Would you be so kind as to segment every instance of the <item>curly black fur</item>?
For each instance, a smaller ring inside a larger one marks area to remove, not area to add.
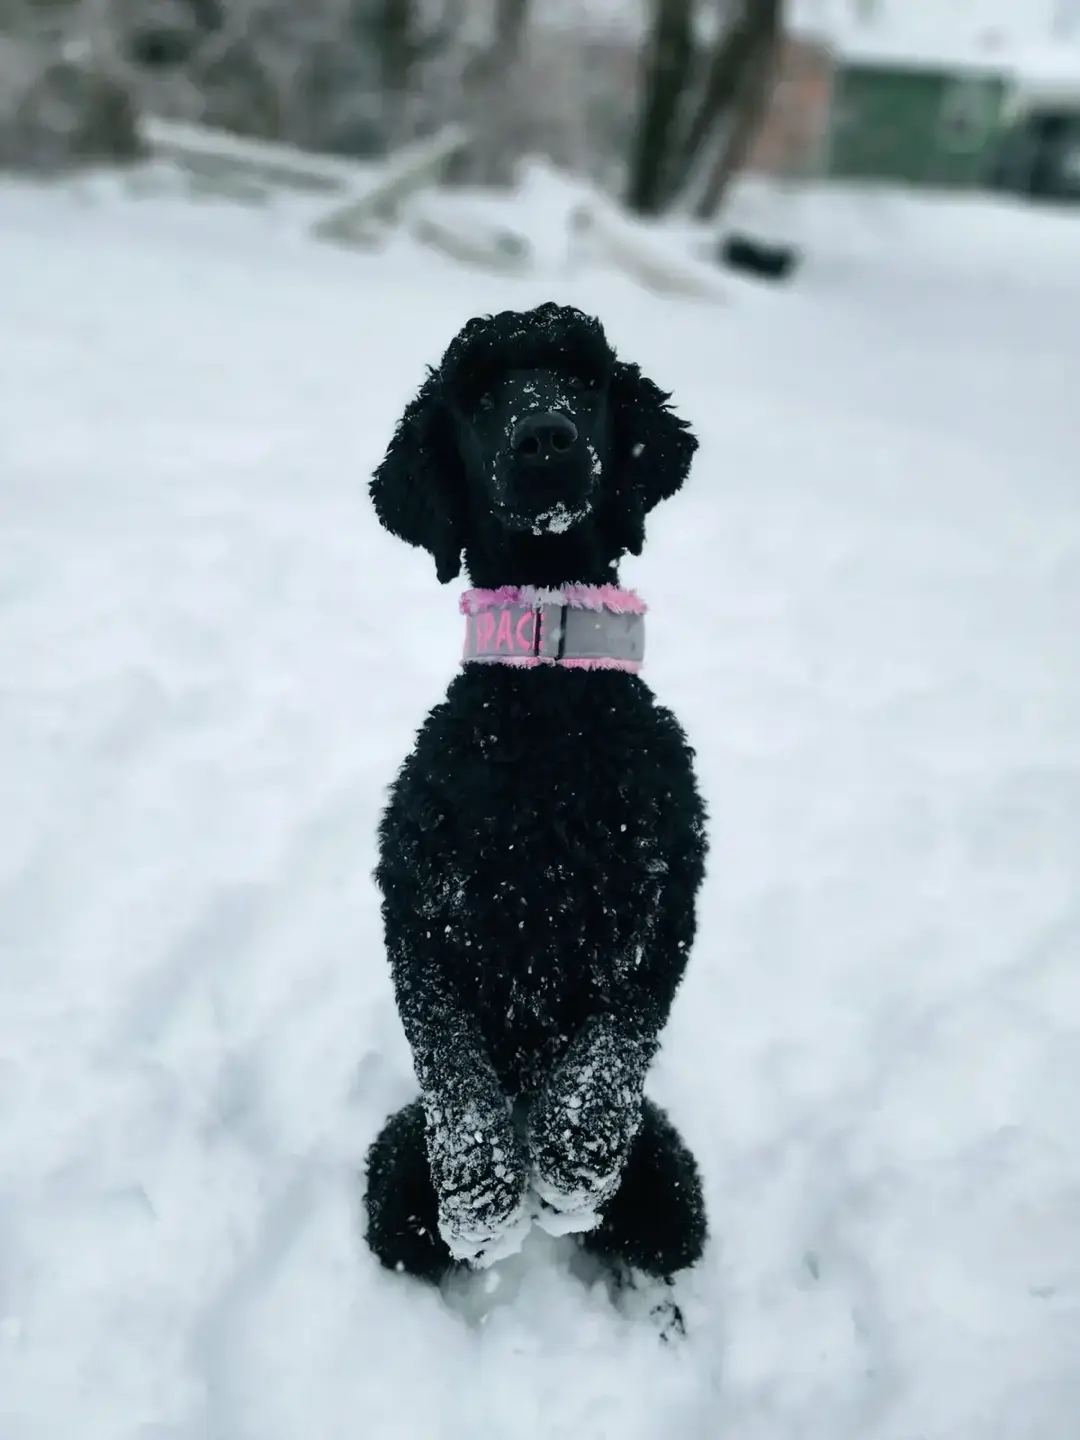
[[[647,512],[680,489],[698,444],[686,424],[668,408],[669,396],[630,362],[619,361],[610,349],[599,321],[574,309],[549,303],[529,312],[508,312],[472,319],[452,341],[438,367],[430,371],[416,397],[406,406],[384,459],[372,479],[371,494],[379,519],[392,534],[433,554],[439,581],[446,583],[460,575],[463,555],[473,585],[611,583],[619,556],[642,553]],[[509,536],[496,532],[489,515],[475,504],[478,488],[466,468],[457,436],[461,416],[500,372],[547,367],[567,370],[604,386],[611,424],[602,507],[589,524],[559,537]]]
[[[368,1157],[367,1239],[384,1265],[437,1281],[461,1255],[482,1260],[542,1196],[545,1209],[593,1226],[579,1235],[581,1245],[607,1260],[666,1277],[700,1256],[707,1228],[696,1164],[666,1116],[642,1096],[644,1082],[689,955],[706,852],[705,817],[684,732],[638,677],[619,671],[465,666],[428,717],[396,780],[380,828],[377,876],[396,997],[421,1089],[421,1099],[390,1118]],[[574,310],[547,305],[469,321],[406,410],[371,486],[377,514],[389,531],[433,554],[443,582],[466,570],[477,585],[615,584],[618,557],[642,549],[646,513],[683,484],[697,441],[638,367],[615,359],[598,321]],[[461,435],[482,395],[510,372],[549,372],[574,376],[606,412],[599,486],[587,515],[561,535],[512,530],[501,524]]]

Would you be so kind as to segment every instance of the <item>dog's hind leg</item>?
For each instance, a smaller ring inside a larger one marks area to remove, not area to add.
[[[390,1116],[368,1152],[365,1204],[367,1216],[366,1237],[369,1247],[384,1267],[438,1284],[451,1270],[459,1268],[438,1231],[438,1203],[431,1177],[427,1151],[424,1110],[419,1098]]]
[[[605,1261],[625,1265],[651,1276],[665,1279],[696,1262],[702,1256],[707,1236],[707,1222],[697,1163],[665,1113],[645,1098],[641,1125],[627,1157],[618,1189],[605,1208],[598,1228],[580,1235],[581,1248]]]

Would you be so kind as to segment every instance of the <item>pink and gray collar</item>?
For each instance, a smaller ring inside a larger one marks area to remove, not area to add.
[[[463,663],[497,663],[521,666],[557,665],[567,668],[638,671],[643,663],[646,607],[636,594],[613,585],[570,585],[556,590],[506,586],[495,589],[472,589],[463,593],[459,607],[467,619]]]

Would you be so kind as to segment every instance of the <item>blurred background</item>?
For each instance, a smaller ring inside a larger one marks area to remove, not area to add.
[[[631,213],[653,218],[673,211],[714,223],[739,172],[769,176],[791,189],[816,180],[898,183],[947,191],[996,189],[1044,202],[1080,202],[1080,0],[0,0],[0,164],[44,175],[83,165],[167,158],[204,185],[244,192],[268,178],[249,152],[214,153],[213,131],[370,163],[405,154],[405,193],[437,180],[453,186],[508,188],[522,159],[530,156],[589,183]],[[794,245],[795,235],[737,236],[716,258],[769,273],[785,273],[792,256],[768,250],[768,240]],[[304,176],[281,169],[275,181],[304,188]]]

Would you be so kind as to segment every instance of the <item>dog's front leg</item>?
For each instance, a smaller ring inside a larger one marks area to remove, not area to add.
[[[640,1124],[644,1078],[657,1044],[647,1032],[611,1012],[596,1016],[574,1040],[559,1066],[554,1070],[530,1111],[528,1133],[533,1188],[546,1207],[537,1222],[552,1233],[592,1230],[599,1221],[602,1207],[617,1189],[626,1157]]]
[[[398,1003],[420,1083],[426,1120],[428,1156],[438,1204],[439,1231],[454,1258],[484,1267],[518,1250],[530,1226],[525,1206],[529,1172],[524,1147],[514,1125],[510,1108],[474,1022],[435,966],[394,966]]]
[[[695,897],[702,878],[704,847],[701,810],[689,766],[680,761],[684,790],[661,853],[664,864],[648,868],[650,879],[660,876],[652,901],[652,914],[639,951],[635,946],[633,965],[613,985],[604,1009],[587,1020],[546,1082],[531,1110],[528,1133],[533,1188],[547,1207],[537,1222],[551,1232],[595,1229],[604,1206],[618,1190],[627,1156],[641,1123],[644,1082],[682,978],[695,931]]]

